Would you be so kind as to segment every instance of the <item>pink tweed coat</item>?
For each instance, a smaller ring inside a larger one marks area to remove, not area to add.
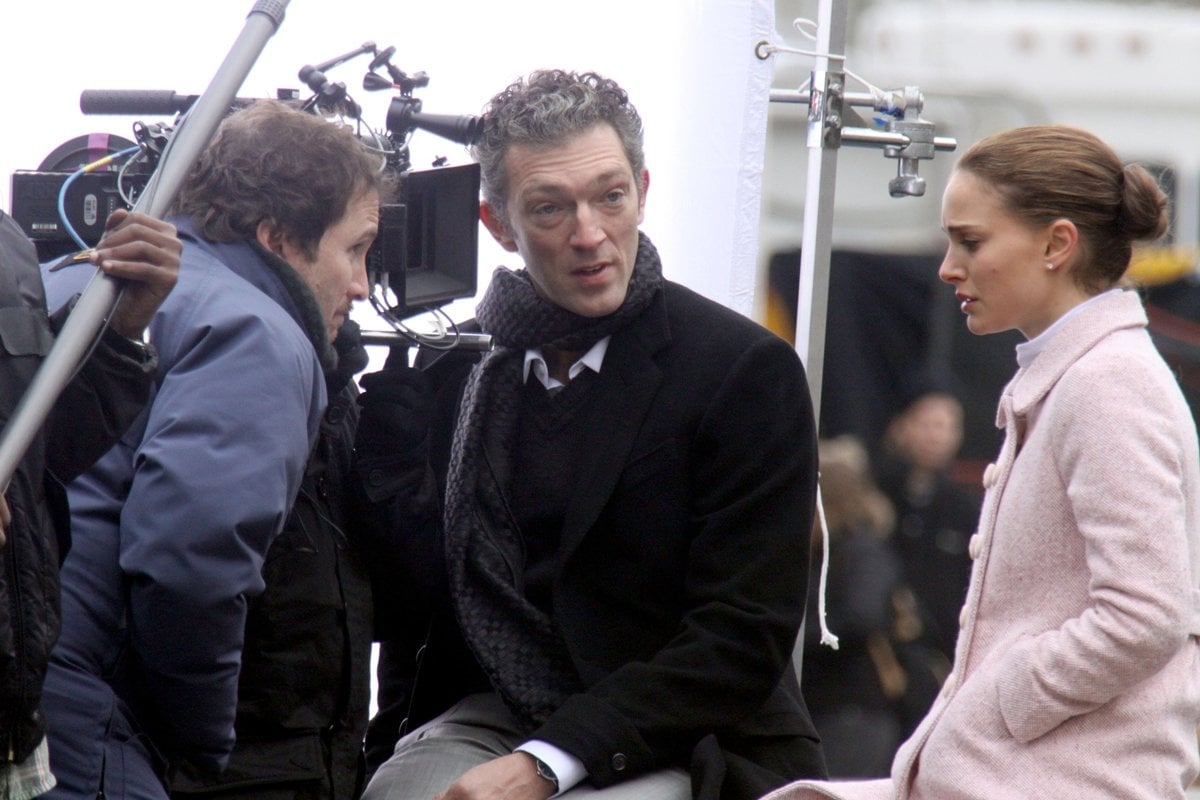
[[[1002,395],[996,422],[1007,433],[998,460],[984,472],[986,492],[978,530],[969,544],[975,563],[962,616],[954,668],[928,715],[894,758],[891,779],[847,782],[797,782],[768,795],[769,800],[966,800],[1079,800],[1181,800],[1198,769],[1197,728],[1200,715],[1200,461],[1195,425],[1175,380],[1146,333],[1146,316],[1134,291],[1101,297],[1067,322],[1030,366],[1017,372]]]

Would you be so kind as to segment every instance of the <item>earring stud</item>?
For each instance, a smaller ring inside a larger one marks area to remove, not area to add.
[[[1055,268],[1055,264],[1051,261],[1047,261],[1045,264],[1045,269],[1048,271],[1053,271]]]

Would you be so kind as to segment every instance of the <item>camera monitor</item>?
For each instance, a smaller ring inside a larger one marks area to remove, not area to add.
[[[406,172],[401,179],[399,203],[385,205],[381,210],[380,231],[368,255],[368,270],[374,286],[387,286],[393,296],[387,303],[391,314],[402,318],[476,293],[477,285],[480,168],[476,163],[459,166],[447,166]]]

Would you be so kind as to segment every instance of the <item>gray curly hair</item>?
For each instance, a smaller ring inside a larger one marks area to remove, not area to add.
[[[601,123],[608,123],[616,133],[636,178],[644,171],[643,130],[641,118],[625,92],[615,81],[593,72],[580,73],[555,69],[536,71],[514,82],[492,98],[485,108],[483,129],[479,140],[471,149],[472,156],[480,163],[484,199],[492,206],[501,222],[507,225],[508,178],[504,161],[510,147],[517,144],[539,148],[554,145],[575,134],[584,132]]]

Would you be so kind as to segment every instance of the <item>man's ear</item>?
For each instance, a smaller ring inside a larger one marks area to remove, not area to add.
[[[639,194],[638,201],[639,205],[638,212],[638,223],[641,224],[644,220],[644,213],[650,179],[649,170],[643,169],[640,179]]]
[[[259,243],[268,250],[284,259],[284,235],[279,229],[268,222],[264,220],[259,223],[256,229],[256,238]]]
[[[510,234],[507,227],[499,217],[491,204],[486,201],[481,201],[479,213],[480,220],[499,244],[506,250],[510,252],[517,252],[516,242]]]

